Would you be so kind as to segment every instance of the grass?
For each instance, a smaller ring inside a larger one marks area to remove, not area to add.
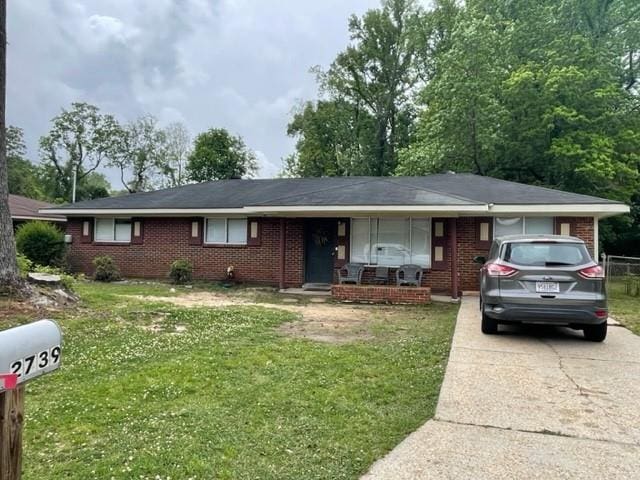
[[[609,308],[613,317],[636,334],[640,336],[640,296],[632,296],[625,293],[625,285],[624,281],[611,281],[608,285]]]
[[[162,284],[101,285],[81,282],[77,288],[83,300],[77,308],[57,317],[64,331],[63,368],[54,374],[40,378],[27,386],[24,479],[269,479],[356,479],[376,460],[433,415],[448,354],[456,310],[456,306],[397,307],[392,320],[377,317],[375,308],[371,308],[373,339],[337,345],[287,337],[277,332],[276,326],[297,319],[294,313],[261,306],[186,309],[167,304],[124,298],[120,294],[169,296],[182,293]]]

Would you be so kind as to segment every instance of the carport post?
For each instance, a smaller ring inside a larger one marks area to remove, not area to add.
[[[285,286],[285,258],[286,226],[284,218],[280,218],[280,231],[279,254],[279,288],[284,290]]]
[[[457,301],[458,297],[458,266],[457,243],[457,218],[450,218],[449,221],[450,238],[451,260],[451,279],[452,299]]]

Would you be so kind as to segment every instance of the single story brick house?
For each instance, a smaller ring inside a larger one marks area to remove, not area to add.
[[[166,277],[170,264],[177,259],[188,259],[193,263],[195,279],[223,280],[228,266],[233,266],[236,280],[287,287],[334,283],[337,269],[349,262],[365,263],[364,284],[372,276],[375,266],[390,266],[390,281],[395,267],[404,264],[417,264],[424,268],[422,287],[457,297],[462,290],[478,290],[478,266],[473,261],[474,256],[487,254],[493,237],[516,233],[543,233],[570,234],[582,238],[597,257],[598,219],[630,211],[626,205],[610,200],[468,174],[449,173],[418,177],[349,177],[237,180],[216,181],[145,193],[93,200],[44,210],[48,213],[67,216],[67,232],[71,237],[69,260],[73,270],[91,275],[93,258],[99,255],[112,255],[124,276],[159,278]]]

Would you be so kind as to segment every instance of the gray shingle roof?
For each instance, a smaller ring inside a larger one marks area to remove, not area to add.
[[[67,219],[63,216],[41,213],[38,210],[55,206],[52,204],[22,196],[11,194],[9,194],[8,201],[11,217],[15,219],[44,219],[54,221],[64,221]]]
[[[80,209],[192,209],[239,208],[253,206],[356,206],[360,205],[445,206],[482,205],[491,203],[515,205],[542,204],[576,205],[583,204],[618,204],[611,200],[468,174],[453,174],[449,173],[418,177],[337,177],[214,181],[157,191],[92,200],[56,208],[67,210]]]

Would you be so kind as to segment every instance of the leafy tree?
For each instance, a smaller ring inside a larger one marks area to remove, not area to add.
[[[45,195],[45,200],[55,203],[63,203],[68,202],[68,197],[69,191],[67,185],[59,181],[58,172],[53,165],[45,164],[40,167],[38,171],[41,187]],[[81,201],[107,197],[111,195],[111,185],[104,174],[95,171],[83,176],[76,186],[76,201]]]
[[[7,148],[8,184],[10,193],[36,199],[47,199],[42,190],[38,176],[39,172],[37,167],[26,158],[26,146],[24,140],[24,134],[22,129],[14,126],[8,126],[6,130]]]
[[[189,157],[187,168],[189,179],[196,182],[245,177],[252,177],[257,171],[257,163],[255,155],[245,144],[241,137],[232,135],[224,129],[211,129],[196,136],[193,151]]]
[[[306,102],[295,114],[288,126],[287,134],[297,139],[296,153],[285,160],[285,173],[290,176],[313,177],[323,176],[366,175],[371,173],[369,159],[374,155],[375,125],[374,119],[364,110],[344,100],[321,100],[316,103]]]
[[[401,160],[396,174],[420,174],[447,170],[468,171],[526,183],[542,185],[630,202],[634,213],[630,218],[615,218],[603,222],[601,232],[604,246],[611,253],[621,253],[640,237],[637,212],[640,181],[640,102],[637,91],[640,44],[640,8],[636,2],[628,0],[541,0],[537,2],[507,2],[499,0],[475,0],[467,2],[456,15],[451,35],[437,52],[431,75],[420,96],[420,114],[414,142],[400,153]]]
[[[368,170],[375,175],[388,175],[395,169],[397,161],[397,150],[407,145],[409,141],[409,128],[413,115],[411,95],[420,78],[416,63],[421,23],[421,12],[414,0],[383,0],[381,9],[368,10],[361,19],[353,15],[348,22],[352,42],[347,49],[339,54],[327,72],[319,74],[323,88],[335,98],[346,101],[367,112],[374,120],[375,135],[372,140],[373,153]]]
[[[165,158],[162,167],[163,180],[162,181],[163,186],[172,187],[176,187],[186,184],[188,180],[186,169],[187,164],[191,151],[191,139],[188,131],[182,123],[176,122],[168,125],[164,130],[165,142]]]
[[[113,148],[113,153],[109,162],[110,165],[119,168],[121,181],[129,193],[153,190],[160,181],[161,174],[165,171],[166,157],[166,133],[158,127],[156,118],[150,115],[145,115],[128,124],[123,130],[121,139]]]
[[[64,198],[75,202],[77,194],[77,184],[93,172],[107,159],[114,157],[124,136],[122,129],[114,117],[108,114],[101,114],[98,108],[90,104],[74,102],[69,110],[64,110],[52,120],[51,131],[40,139],[40,146],[42,159],[45,166],[54,167],[48,171],[54,173],[56,181],[60,183]]]
[[[435,61],[435,69],[432,79],[422,92],[421,99],[424,106],[417,129],[417,141],[401,153],[401,162],[395,173],[405,175],[419,175],[446,170],[469,171],[482,175],[488,174],[497,163],[498,148],[501,141],[501,127],[504,123],[506,112],[501,103],[501,82],[507,74],[500,53],[504,47],[503,30],[495,19],[468,10],[459,13],[457,24],[451,33],[450,48],[441,50],[440,55]]]

